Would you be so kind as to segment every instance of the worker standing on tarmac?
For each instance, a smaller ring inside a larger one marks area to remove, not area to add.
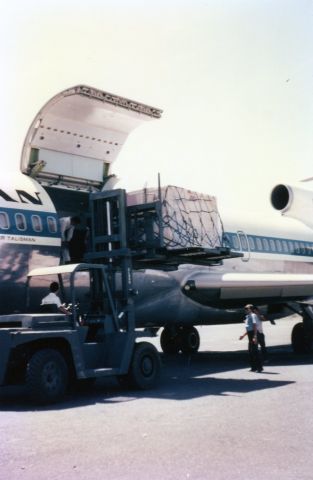
[[[253,311],[253,305],[249,304],[245,306],[246,315],[245,320],[245,324],[246,332],[238,338],[241,340],[246,336],[248,336],[248,349],[250,366],[252,371],[263,372],[262,360],[259,352],[258,345],[258,339],[257,335],[258,331],[257,327],[259,321],[257,315]]]

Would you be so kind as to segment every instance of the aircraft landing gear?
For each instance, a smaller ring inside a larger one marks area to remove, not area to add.
[[[311,352],[312,348],[313,340],[313,314],[312,307],[308,305],[304,305],[299,312],[295,312],[302,316],[303,322],[297,323],[293,328],[291,338],[292,345],[294,353],[307,353]]]
[[[162,332],[160,339],[160,344],[162,349],[164,353],[175,354],[179,353],[181,351],[186,354],[195,353],[198,351],[200,344],[200,337],[198,331],[195,327],[165,327]]]
[[[312,332],[309,332],[304,328],[304,324],[301,322],[296,324],[293,328],[291,337],[292,345],[294,353],[309,353],[312,349]]]

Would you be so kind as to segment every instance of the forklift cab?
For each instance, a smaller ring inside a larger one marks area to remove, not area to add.
[[[103,265],[80,263],[82,264],[75,264],[61,265],[56,267],[42,268],[35,269],[29,272],[27,286],[27,299],[28,311],[36,310],[35,304],[39,299],[38,290],[45,292],[52,281],[57,281],[60,286],[60,296],[67,305],[71,314],[68,319],[73,329],[82,327],[86,334],[86,341],[98,341],[103,336],[102,334],[111,332],[122,329],[121,324],[125,312],[119,311],[116,299],[113,303],[112,289],[108,279],[107,268]],[[64,320],[65,315],[60,314],[56,312],[41,312],[39,313],[51,313],[51,319],[55,322],[57,318]],[[123,328],[127,327],[123,321]]]

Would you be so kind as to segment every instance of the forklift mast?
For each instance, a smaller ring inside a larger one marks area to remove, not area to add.
[[[126,213],[127,209],[126,202],[126,192],[122,189],[104,191],[90,194],[90,219],[91,231],[90,248],[85,257],[88,262],[106,264],[108,268],[108,276],[113,297],[116,298],[120,296],[120,301],[127,305],[129,302],[129,296],[133,291],[131,250],[128,247],[127,236]],[[116,275],[117,270],[121,272],[121,287],[119,296],[117,292]]]

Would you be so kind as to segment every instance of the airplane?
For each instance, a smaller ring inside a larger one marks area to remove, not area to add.
[[[60,263],[61,245],[60,218],[79,213],[88,217],[90,193],[111,190],[117,181],[111,171],[111,167],[131,131],[143,122],[161,118],[161,110],[87,86],[78,85],[59,93],[47,102],[36,116],[27,133],[21,156],[21,171],[2,176],[0,187],[0,314],[23,312],[26,304],[25,291],[27,272],[37,267],[52,266]],[[310,303],[313,296],[313,231],[307,226],[276,221],[272,223],[255,218],[250,220],[245,213],[240,217],[223,217],[223,244],[234,254],[226,259],[218,259],[206,265],[180,264],[174,269],[139,268],[133,272],[133,284],[138,294],[134,297],[137,327],[155,332],[163,327],[160,340],[163,351],[167,353],[194,353],[199,349],[200,337],[195,326],[202,325],[239,322],[243,319],[245,303],[255,303],[270,318],[280,318],[294,312],[302,315],[303,321],[295,326],[292,335],[294,350],[307,350],[312,344],[313,317]],[[49,285],[36,285],[38,302]]]

